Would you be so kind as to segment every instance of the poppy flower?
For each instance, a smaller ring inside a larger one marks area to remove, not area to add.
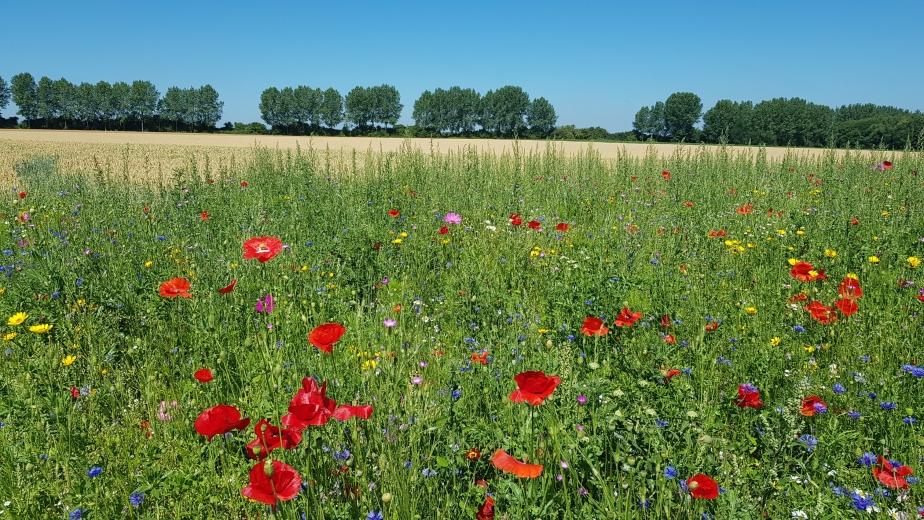
[[[277,255],[282,249],[282,243],[279,238],[272,236],[263,236],[259,237],[253,237],[244,242],[243,247],[243,259],[257,259],[261,263],[265,263]]]
[[[696,205],[695,204],[693,201],[687,200],[683,202],[683,205],[688,208],[692,208]]]
[[[300,442],[301,438],[301,434],[298,430],[289,428],[281,429],[271,424],[269,420],[265,419],[261,419],[255,426],[254,430],[257,438],[247,444],[247,453],[249,458],[263,460],[274,450],[278,448],[287,449],[294,449]]]
[[[235,407],[230,405],[220,404],[203,411],[196,419],[194,425],[195,429],[199,434],[207,437],[209,441],[216,435],[223,435],[233,430],[240,430],[247,427],[250,423],[250,419],[242,419],[240,411]]]
[[[71,398],[76,401],[80,396],[80,390],[75,386],[70,388],[70,392]]]
[[[527,223],[529,228],[537,231],[541,231],[541,223],[537,220],[532,220]]]
[[[580,330],[585,336],[603,336],[607,334],[609,330],[601,319],[593,316],[587,316]]]
[[[21,200],[26,198],[27,196],[27,192],[25,191],[20,191],[18,194],[19,199]]]
[[[797,303],[805,301],[808,299],[808,295],[804,293],[800,292],[792,296],[788,299],[788,303],[792,304],[793,303]]]
[[[201,383],[207,383],[213,380],[213,375],[210,369],[206,368],[201,368],[194,373],[194,378]]]
[[[888,171],[893,169],[893,163],[890,161],[883,161],[877,165],[877,169],[881,171]]]
[[[790,275],[797,280],[804,282],[810,282],[818,280],[823,280],[827,278],[823,270],[816,270],[814,266],[810,263],[801,261],[795,263],[790,271]]]
[[[160,296],[167,298],[177,298],[175,297],[191,298],[191,294],[189,293],[190,283],[187,279],[178,277],[166,281],[161,284],[159,290]]]
[[[711,238],[724,238],[727,234],[727,232],[723,229],[719,229],[721,230],[710,230],[708,233],[708,237]]]
[[[716,331],[719,327],[719,322],[717,321],[710,321],[704,326],[704,330],[707,332],[712,332]]]
[[[246,188],[249,187],[249,182],[245,180],[241,180],[243,181],[240,181],[240,185],[242,188]]]
[[[820,413],[824,413],[828,410],[827,405],[819,396],[811,395],[802,399],[801,404],[800,414],[804,416],[810,417]]]
[[[202,211],[200,214],[200,221],[206,221],[209,219],[210,215],[208,211]]]
[[[487,350],[479,352],[473,352],[470,359],[472,363],[476,363],[487,366],[487,358],[489,354]]]
[[[475,448],[472,448],[467,451],[465,456],[468,460],[473,461],[477,461],[481,456],[481,451]]]
[[[665,329],[670,328],[672,324],[672,320],[670,315],[666,314],[661,316],[660,322],[660,326]]]
[[[443,226],[439,228],[438,233],[438,234],[443,235],[447,234],[449,232],[449,228],[447,226]]]
[[[661,372],[665,379],[665,383],[668,383],[673,378],[681,374],[681,371],[678,369],[663,369]]]
[[[326,381],[320,388],[313,378],[304,378],[301,387],[289,404],[288,413],[282,417],[283,425],[300,431],[308,426],[323,426],[332,418],[343,422],[353,417],[357,417],[364,420],[369,418],[374,410],[369,405],[359,406],[343,405],[338,407],[336,402],[326,396]]]
[[[860,223],[860,222],[856,217],[852,217],[850,221],[850,224],[853,225],[859,225]]]
[[[400,211],[396,209],[392,209],[388,211],[388,215],[393,218],[396,218],[400,216]]]
[[[842,298],[854,300],[863,297],[863,292],[858,277],[855,275],[849,274],[840,282],[838,289],[838,293]]]
[[[515,226],[519,226],[523,224],[522,217],[517,213],[511,213],[509,216],[509,221],[511,225]]]
[[[735,401],[735,403],[738,407],[747,408],[760,409],[763,405],[761,398],[759,389],[751,384],[745,383],[738,386],[738,396]]]
[[[671,334],[665,334],[662,339],[667,344],[672,345],[676,344],[676,338]]]
[[[332,353],[333,345],[337,343],[346,331],[345,327],[338,323],[325,323],[316,327],[309,333],[308,338],[309,342],[323,352],[328,353]]]
[[[558,223],[555,228],[558,231],[563,233],[568,231],[569,229],[569,224],[565,223],[561,222],[563,223]]]
[[[750,215],[753,211],[753,205],[749,202],[736,207],[736,213],[739,215]]]
[[[851,299],[843,298],[836,301],[835,305],[846,318],[850,316],[858,311],[858,305],[855,300]]]
[[[526,371],[518,374],[514,377],[518,387],[518,389],[511,393],[509,397],[514,403],[525,402],[534,406],[540,405],[544,400],[552,394],[560,382],[559,376],[550,376],[541,371]]]
[[[276,506],[277,502],[291,500],[297,496],[300,490],[302,482],[301,477],[295,469],[280,461],[272,461],[272,463],[257,462],[251,470],[249,484],[240,490],[243,497],[272,506]]]
[[[516,459],[501,449],[498,449],[493,455],[491,459],[492,464],[498,469],[502,471],[516,476],[522,478],[535,478],[541,475],[543,469],[543,465],[525,463]]]
[[[624,306],[615,320],[614,325],[618,327],[630,327],[638,321],[642,316],[642,312],[634,312]]]
[[[717,482],[713,479],[705,474],[699,473],[687,479],[687,486],[691,496],[695,499],[715,500],[719,494],[719,490]]]
[[[908,489],[908,483],[905,478],[913,473],[912,468],[887,459],[882,456],[878,456],[879,464],[872,469],[873,476],[884,485],[893,489]]]
[[[672,176],[670,171],[665,169],[666,170],[662,170],[661,175],[664,181],[670,181]]]
[[[487,495],[483,504],[478,510],[476,514],[476,520],[494,520],[495,516],[494,507],[495,502],[493,496]]]
[[[803,308],[810,313],[813,319],[822,324],[829,324],[836,321],[837,317],[833,307],[826,306],[819,301],[815,300]]]
[[[233,279],[228,285],[222,288],[218,289],[218,293],[223,294],[228,294],[232,292],[235,288],[237,283],[237,279]]]

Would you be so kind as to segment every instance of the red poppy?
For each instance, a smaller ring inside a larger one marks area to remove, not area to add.
[[[826,306],[819,301],[815,300],[803,308],[810,313],[812,318],[822,324],[828,324],[832,323],[838,319],[833,307]]]
[[[263,460],[273,451],[278,448],[287,449],[293,449],[300,443],[301,437],[301,433],[297,430],[289,428],[281,429],[271,424],[269,420],[265,419],[261,419],[255,426],[254,430],[257,438],[247,444],[247,453],[249,458]]]
[[[494,506],[495,502],[493,496],[487,495],[483,504],[478,510],[476,514],[476,520],[494,520],[495,516]]]
[[[518,387],[518,389],[512,392],[509,397],[514,403],[525,402],[534,406],[538,406],[547,398],[552,394],[560,382],[560,378],[554,375],[550,376],[541,371],[526,371],[518,374],[514,377]]]
[[[716,331],[719,327],[719,322],[717,321],[709,321],[704,327],[705,331],[708,332],[712,332]]]
[[[920,302],[924,303],[924,294],[916,296],[916,297]]]
[[[557,231],[562,232],[567,232],[569,229],[569,224],[565,223],[561,222],[563,223],[558,223],[555,228]]]
[[[143,207],[143,212],[144,214],[148,214],[150,211],[150,207],[146,205],[144,206]]]
[[[714,500],[718,497],[719,493],[718,485],[716,481],[705,474],[700,473],[690,477],[687,481],[687,486],[692,497],[696,499]]]
[[[511,225],[515,226],[519,226],[523,224],[522,217],[517,213],[511,213],[509,216],[509,221]]]
[[[178,277],[166,281],[161,284],[159,290],[160,296],[167,298],[177,298],[175,297],[191,298],[191,294],[188,292],[190,288],[190,283],[187,279]]]
[[[447,234],[449,232],[449,228],[447,226],[443,226],[439,228],[438,233],[438,234],[443,235]]]
[[[400,211],[396,209],[391,209],[388,211],[388,215],[393,218],[396,218],[400,216]]]
[[[369,405],[359,406],[343,405],[338,407],[336,402],[326,396],[326,381],[320,388],[313,378],[304,378],[301,387],[289,404],[288,413],[282,417],[283,425],[300,431],[308,426],[323,426],[332,418],[343,422],[353,417],[357,417],[364,420],[369,418],[374,410]]]
[[[670,315],[666,314],[661,316],[660,322],[660,326],[665,329],[670,328],[672,324],[672,320]]]
[[[223,435],[233,430],[240,430],[247,427],[250,423],[250,418],[242,419],[240,411],[235,407],[230,405],[220,404],[203,411],[196,419],[194,425],[195,429],[199,434],[207,437],[209,441],[216,435]]]
[[[674,345],[676,342],[676,338],[671,334],[665,334],[662,339],[666,343],[670,345]]]
[[[853,225],[859,225],[860,223],[860,222],[856,217],[852,217],[850,221],[850,224]]]
[[[527,223],[529,228],[537,231],[541,231],[541,223],[537,220],[532,220]]]
[[[480,364],[486,366],[488,363],[487,358],[489,354],[488,351],[484,351],[480,352],[473,352],[471,355],[471,362]]]
[[[913,470],[908,466],[898,464],[891,461],[882,456],[878,456],[879,464],[872,468],[873,476],[884,485],[893,489],[908,489],[908,483],[905,477],[913,474]]]
[[[827,411],[827,405],[819,396],[811,395],[802,399],[801,404],[800,414],[809,417],[816,415],[818,413],[823,413]]]
[[[213,375],[210,369],[206,368],[202,368],[198,370],[194,373],[195,379],[202,383],[207,383],[213,380]]]
[[[493,455],[491,459],[492,464],[498,469],[506,473],[512,474],[521,478],[535,478],[541,475],[544,466],[537,464],[530,464],[519,461],[501,449],[498,449]]]
[[[793,304],[791,303],[796,303],[805,301],[808,299],[808,295],[804,293],[800,292],[792,296],[788,299],[788,303]]]
[[[661,372],[665,379],[665,383],[670,382],[671,379],[681,374],[681,371],[678,369],[663,369]]]
[[[77,400],[80,396],[80,390],[75,386],[70,388],[70,393],[71,397],[73,400]]]
[[[279,238],[272,236],[252,237],[243,244],[243,259],[256,259],[263,263],[267,262],[278,254],[282,249],[282,243]]]
[[[838,290],[839,295],[843,298],[854,300],[863,297],[863,292],[859,280],[855,275],[846,275],[839,285]]]
[[[200,221],[206,221],[209,219],[210,215],[208,211],[202,211],[200,214]]]
[[[666,170],[662,170],[661,175],[664,180],[667,181],[671,180],[672,175],[670,171],[665,169]]]
[[[240,185],[242,188],[246,188],[249,187],[249,182],[245,180],[241,180],[243,181],[240,181]]]
[[[313,345],[323,352],[328,353],[332,353],[333,345],[338,342],[346,331],[345,327],[338,323],[324,323],[314,328],[308,335],[308,341]]]
[[[724,238],[727,234],[725,230],[723,229],[719,229],[721,230],[710,230],[708,233],[708,237],[711,238]]]
[[[251,468],[249,484],[240,490],[243,497],[275,507],[278,502],[291,500],[297,496],[300,490],[302,482],[301,477],[295,469],[280,461],[273,461],[269,463],[259,462]]]
[[[761,400],[760,391],[752,385],[746,384],[741,384],[738,388],[738,396],[735,401],[735,403],[738,407],[747,408],[760,409],[763,404]]]
[[[843,298],[836,301],[835,305],[845,317],[849,317],[858,311],[858,305],[855,300],[851,299]]]
[[[893,168],[893,163],[890,161],[883,161],[881,164],[881,169],[884,170],[892,170]]]
[[[688,208],[692,208],[696,205],[695,204],[693,201],[687,200],[683,202],[683,205]]]
[[[818,280],[823,280],[827,278],[823,270],[816,270],[814,266],[810,263],[800,261],[793,265],[790,274],[793,278],[803,282],[810,282]]]
[[[736,208],[736,213],[739,215],[750,215],[753,211],[753,205],[749,202],[741,205]]]
[[[587,316],[580,330],[585,336],[603,336],[607,334],[609,330],[601,319],[593,316]]]
[[[18,194],[19,199],[21,200],[26,198],[27,196],[27,192],[25,191],[20,191]]]
[[[228,285],[222,288],[218,289],[219,294],[227,294],[232,292],[235,288],[237,283],[237,279],[233,279]]]
[[[643,315],[641,312],[634,312],[624,306],[615,320],[614,325],[618,327],[630,327],[638,321]]]

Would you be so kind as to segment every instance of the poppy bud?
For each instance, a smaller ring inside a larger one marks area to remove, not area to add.
[[[381,497],[381,501],[386,504],[391,502],[394,496],[390,493],[384,493]]]
[[[274,470],[273,468],[273,464],[271,460],[267,459],[264,463],[264,472],[267,477],[271,478],[273,475]]]

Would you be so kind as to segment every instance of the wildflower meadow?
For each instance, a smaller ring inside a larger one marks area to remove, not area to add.
[[[339,157],[316,150],[254,150],[252,158],[213,169],[196,161],[142,181],[96,164],[95,173],[72,171],[41,154],[21,162],[0,201],[0,347],[0,518],[224,518],[391,519],[846,518],[923,516],[924,418],[924,158],[920,152],[768,156],[724,147],[681,147],[671,156],[602,158],[590,152],[567,156],[550,147],[545,153],[463,151],[442,154],[411,150]]]

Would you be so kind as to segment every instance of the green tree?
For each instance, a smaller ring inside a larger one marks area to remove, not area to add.
[[[750,134],[753,114],[753,105],[751,101],[737,102],[726,99],[718,101],[713,107],[704,114],[703,140],[712,143],[725,142],[735,144],[748,144],[752,138]]]
[[[482,105],[483,112],[482,125],[485,129],[499,136],[512,136],[517,137],[526,127],[525,117],[529,106],[529,95],[518,86],[504,86],[495,91],[489,91],[484,95]]]
[[[276,129],[279,125],[279,118],[277,114],[277,110],[278,98],[280,93],[278,88],[274,87],[268,87],[261,94],[259,108],[261,113],[261,117],[266,124],[270,125],[271,128]]]
[[[38,117],[43,120],[43,127],[48,128],[50,123],[53,118],[57,117],[58,111],[54,82],[45,75],[39,81],[37,85],[37,97],[38,101],[37,105],[38,113]]]
[[[356,86],[347,95],[345,99],[346,119],[355,126],[362,129],[373,125],[375,120],[375,114],[373,94],[368,88]]]
[[[94,106],[96,110],[98,123],[101,123],[104,129],[108,130],[110,124],[114,118],[117,110],[116,103],[113,97],[113,92],[112,85],[105,81],[98,81],[94,88]]]
[[[10,90],[5,80],[0,76],[0,117],[2,117],[2,110],[5,109],[9,102],[10,98]]]
[[[76,88],[74,108],[76,118],[84,123],[85,128],[90,128],[91,125],[96,126],[98,119],[98,111],[96,105],[95,87],[92,83],[82,82]]]
[[[329,88],[323,91],[319,107],[319,117],[320,123],[328,128],[332,129],[341,124],[344,119],[344,101],[342,96],[335,88]]]
[[[198,89],[195,93],[195,107],[194,111],[196,115],[195,122],[201,128],[210,130],[214,130],[216,124],[221,118],[223,110],[223,101],[219,101],[219,94],[210,84],[206,84]]]
[[[436,112],[436,100],[433,92],[426,90],[421,94],[419,98],[415,101],[412,114],[416,126],[429,132],[434,132],[440,130]]]
[[[448,93],[451,117],[449,129],[451,133],[457,134],[462,133],[471,133],[480,120],[482,99],[480,94],[473,89],[454,86],[449,89]]]
[[[23,117],[26,123],[31,126],[32,122],[38,117],[38,102],[37,87],[32,75],[28,73],[15,74],[11,79],[11,94],[13,102],[19,107],[18,114]]]
[[[665,134],[664,115],[664,102],[658,101],[652,106],[643,106],[636,114],[633,123],[633,129],[638,140],[657,139],[663,138]]]
[[[121,128],[124,128],[125,123],[131,115],[131,104],[130,100],[131,88],[129,84],[123,81],[119,81],[112,85],[112,102],[114,118],[119,122]]]
[[[391,85],[384,84],[368,89],[371,94],[373,123],[381,123],[386,127],[390,125],[394,127],[400,117],[403,106],[400,101],[400,95],[397,89]]]
[[[176,132],[180,122],[184,122],[184,117],[188,110],[187,105],[188,91],[175,87],[169,87],[160,101],[158,110],[163,119],[173,123]]]
[[[53,82],[53,94],[57,111],[57,115],[62,121],[65,129],[67,129],[70,122],[77,118],[77,90],[75,85],[66,79],[62,78]]]
[[[129,103],[131,116],[139,120],[141,125],[141,130],[143,133],[145,119],[152,117],[156,112],[159,99],[159,93],[154,84],[149,81],[135,80],[131,85],[129,99]]]
[[[293,90],[294,100],[294,106],[295,118],[298,123],[306,127],[314,125],[320,126],[319,112],[322,99],[322,93],[320,89],[300,85]]]
[[[702,101],[696,94],[688,92],[677,92],[670,95],[664,103],[664,123],[666,132],[673,141],[692,140],[695,135],[695,126],[699,121],[702,115]]]
[[[553,107],[550,102],[543,97],[540,97],[533,100],[529,105],[526,116],[527,122],[531,131],[545,137],[549,136],[555,128],[557,120],[557,116]]]

